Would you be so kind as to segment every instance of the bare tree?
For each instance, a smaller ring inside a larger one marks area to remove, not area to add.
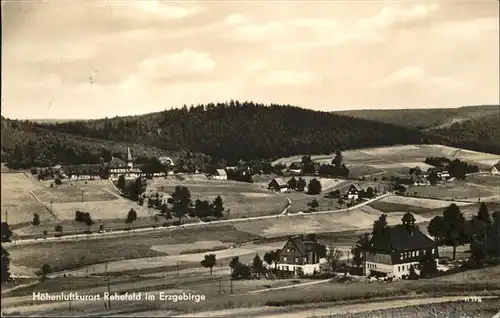
[[[340,260],[343,256],[343,252],[331,245],[329,250],[326,256],[327,261],[330,266],[331,270],[334,271],[337,269],[337,266]]]

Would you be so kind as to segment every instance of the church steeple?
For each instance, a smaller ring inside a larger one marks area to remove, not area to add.
[[[131,148],[127,147],[127,159],[126,157],[127,165],[128,167],[133,168],[133,161],[130,149]]]

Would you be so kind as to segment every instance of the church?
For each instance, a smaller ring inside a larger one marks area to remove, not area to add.
[[[415,224],[415,217],[410,213],[406,213],[401,220],[401,224],[394,226],[385,228],[381,233],[375,233],[370,240],[368,246],[364,251],[363,264],[364,275],[394,276],[400,278],[404,275],[409,275],[412,264],[417,270],[420,263],[427,258],[431,258],[437,262],[439,257],[438,250],[438,246],[435,241],[421,231]]]
[[[127,152],[126,161],[116,157],[112,157],[111,161],[107,163],[107,168],[110,180],[117,180],[121,174],[127,179],[135,179],[141,175],[141,171],[138,167],[134,167],[133,158],[129,147],[127,147]]]

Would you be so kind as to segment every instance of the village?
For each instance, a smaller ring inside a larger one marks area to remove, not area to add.
[[[255,281],[262,291],[305,286],[313,282],[339,281],[363,284],[375,281],[390,282],[453,276],[474,268],[487,269],[496,262],[495,236],[481,243],[485,253],[469,249],[471,220],[480,217],[494,228],[498,223],[498,212],[488,214],[498,207],[498,163],[491,166],[467,164],[463,159],[450,160],[443,156],[427,156],[421,166],[435,164],[434,168],[421,169],[410,157],[407,168],[361,176],[356,170],[367,168],[349,163],[360,150],[333,153],[327,162],[324,157],[302,156],[301,160],[281,159],[271,164],[272,170],[264,174],[250,164],[223,167],[215,165],[205,172],[177,172],[173,160],[164,158],[152,159],[155,165],[136,165],[132,152],[128,149],[123,159],[115,158],[107,164],[96,165],[92,171],[86,166],[58,166],[20,172],[3,172],[2,180],[16,176],[30,179],[51,194],[50,210],[59,217],[51,221],[44,217],[32,220],[29,225],[11,228],[4,222],[2,226],[13,234],[8,245],[12,255],[11,277],[33,277],[24,268],[29,264],[16,257],[16,250],[32,246],[32,253],[47,255],[44,249],[49,248],[56,253],[57,265],[44,256],[39,259],[36,274],[46,283],[51,280],[67,280],[111,274],[117,277],[133,276],[142,279],[166,271],[193,273],[200,267],[209,269],[208,277],[216,280],[226,274],[236,287],[239,281]],[[95,201],[96,206],[120,201],[123,218],[117,215],[112,204],[105,209],[80,209],[92,206],[92,186],[110,191],[114,188],[116,197],[110,201]],[[85,196],[75,198],[73,205],[79,219],[73,221],[69,203],[56,203],[55,193],[61,194],[74,188],[87,190]],[[109,247],[119,242],[126,245],[138,240],[148,242],[147,250],[110,252]],[[86,250],[95,252],[76,268],[72,268],[72,259]],[[482,191],[461,196],[460,187],[472,187],[480,179]],[[281,208],[258,211],[253,210],[270,198]],[[458,233],[448,232],[442,223],[444,217],[449,222],[458,222]],[[51,249],[59,244],[79,244],[75,251]],[[230,180],[246,174],[252,174],[252,182]],[[464,238],[450,246],[448,235],[459,235]],[[146,263],[152,250],[161,263]],[[441,198],[418,194],[426,188]],[[33,188],[30,192],[41,200],[42,193]],[[200,229],[205,233],[203,241],[196,234]],[[168,240],[164,239],[163,231],[170,232]],[[366,153],[387,151],[366,149]],[[105,269],[100,264],[104,259],[108,264]],[[244,292],[253,294],[259,287]],[[490,163],[494,157],[483,155]],[[181,243],[189,237],[190,244]],[[486,184],[493,185],[488,193]],[[131,256],[140,258],[123,261]]]
[[[2,75],[0,180],[1,258],[1,317],[251,317],[278,318],[429,317],[500,318],[500,138],[498,1],[356,1],[176,1],[150,0],[102,1],[2,1]]]

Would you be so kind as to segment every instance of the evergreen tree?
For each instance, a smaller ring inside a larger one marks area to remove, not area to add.
[[[1,249],[1,265],[2,269],[1,274],[1,281],[2,283],[6,282],[10,280],[10,273],[9,268],[10,262],[10,258],[9,254],[6,249],[2,246]]]
[[[215,200],[214,200],[212,205],[213,215],[218,218],[224,217],[223,216],[224,209],[223,202],[223,201],[220,195],[218,195]]]

